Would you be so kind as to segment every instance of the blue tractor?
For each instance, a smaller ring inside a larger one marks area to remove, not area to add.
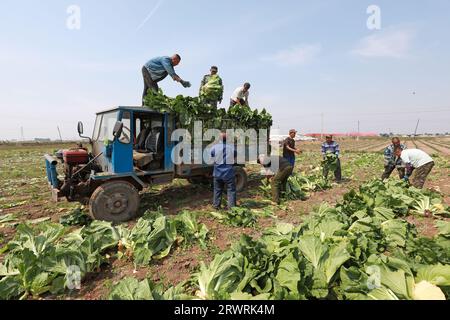
[[[116,222],[122,222],[134,219],[138,215],[140,200],[139,192],[150,185],[168,183],[177,178],[187,179],[194,184],[209,183],[212,179],[213,166],[209,164],[187,164],[175,165],[172,161],[172,151],[177,143],[170,140],[172,132],[176,129],[176,118],[173,114],[156,112],[144,107],[116,107],[118,108],[97,113],[95,124],[92,137],[83,137],[83,124],[78,122],[78,132],[81,137],[89,140],[90,150],[81,144],[72,149],[59,151],[54,155],[45,155],[48,181],[52,188],[52,196],[54,200],[64,197],[69,201],[76,201],[89,205],[90,213],[94,219]],[[247,184],[247,174],[242,166],[236,166],[236,182],[238,192],[244,190]],[[64,178],[58,177],[57,166],[60,162],[64,169]]]

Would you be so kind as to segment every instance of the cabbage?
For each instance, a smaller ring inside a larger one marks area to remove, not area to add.
[[[200,95],[201,98],[208,101],[217,101],[221,99],[223,95],[223,87],[221,79],[218,75],[211,75],[209,78],[207,83],[201,88]]]
[[[426,281],[422,281],[415,285],[413,295],[414,300],[446,300],[444,294],[440,288]]]

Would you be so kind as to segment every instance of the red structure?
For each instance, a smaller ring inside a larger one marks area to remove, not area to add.
[[[379,136],[379,134],[374,132],[359,132],[361,133],[355,132],[352,132],[348,133],[324,133],[323,136],[331,135],[334,137],[375,137]],[[317,138],[319,138],[323,135],[320,133],[308,133],[304,135],[307,136]]]

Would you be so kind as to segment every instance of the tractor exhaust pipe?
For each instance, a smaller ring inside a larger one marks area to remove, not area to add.
[[[45,158],[51,165],[56,166],[58,162],[58,159],[53,156],[47,154],[43,156],[45,157]]]

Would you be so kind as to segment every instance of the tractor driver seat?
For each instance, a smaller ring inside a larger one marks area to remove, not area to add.
[[[135,164],[138,168],[145,169],[157,169],[161,167],[161,161],[164,156],[164,136],[163,127],[154,127],[148,135],[146,139],[144,144],[138,145],[139,150],[133,152],[133,159]],[[145,148],[140,148],[143,146]]]
[[[151,132],[151,128],[149,127],[145,127],[139,134],[136,140],[136,143],[134,149],[137,150],[145,150],[145,143],[147,138]]]

